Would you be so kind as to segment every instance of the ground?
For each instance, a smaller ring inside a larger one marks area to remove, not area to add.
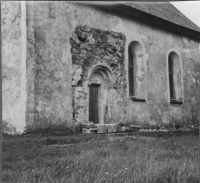
[[[198,139],[199,131],[194,132],[135,132],[130,135],[126,134],[121,136],[117,135],[81,134],[73,134],[66,136],[60,136],[46,133],[40,134],[30,134],[18,136],[12,136],[4,135],[3,142],[3,182],[27,183],[32,182],[52,183],[50,182],[60,183],[139,183],[198,183],[199,164]]]

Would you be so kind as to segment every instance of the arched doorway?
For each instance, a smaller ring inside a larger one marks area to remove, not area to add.
[[[115,78],[113,74],[112,73],[111,69],[106,66],[102,65],[95,66],[89,74],[89,84],[88,82],[89,90],[89,121],[91,121],[96,124],[102,124],[109,123],[109,109],[108,102],[109,100],[108,95],[109,91],[113,86],[115,82]]]

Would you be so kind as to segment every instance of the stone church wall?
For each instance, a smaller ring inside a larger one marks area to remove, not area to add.
[[[154,26],[149,23],[145,23],[133,17],[121,13],[120,9],[99,5],[70,2],[27,2],[27,70],[27,91],[26,124],[27,129],[44,128],[58,126],[72,126],[73,110],[74,103],[72,100],[74,94],[72,85],[74,85],[72,77],[77,78],[77,83],[81,78],[80,73],[85,70],[78,64],[73,64],[75,55],[70,41],[77,27],[85,25],[92,29],[119,33],[125,36],[124,49],[124,67],[126,74],[126,79],[127,87],[123,97],[125,98],[124,103],[120,107],[119,117],[118,121],[128,121],[133,124],[148,125],[182,125],[189,122],[196,123],[200,120],[200,49],[199,42]],[[141,45],[142,54],[138,58],[142,59],[142,65],[136,65],[139,68],[137,76],[138,98],[143,98],[145,101],[137,101],[133,98],[129,98],[128,89],[128,46],[134,41]],[[183,104],[171,104],[169,93],[168,60],[168,56],[172,50],[179,56],[180,66],[182,71],[179,75],[176,80],[178,84],[176,89],[178,98],[182,99]],[[20,55],[18,52],[14,53],[16,56],[12,58],[12,63],[18,63]],[[11,47],[15,45],[19,47],[19,39],[12,39]],[[10,84],[6,92],[5,97],[10,98],[11,90]],[[14,84],[20,87],[20,82],[14,82],[18,77],[11,76]],[[4,93],[9,82],[3,83]],[[8,70],[8,64],[3,63],[4,70]],[[113,106],[115,101],[115,94],[112,90]],[[5,106],[9,106],[12,102],[5,101]],[[5,75],[13,74],[14,72],[7,71]],[[16,76],[20,75],[15,68]],[[11,111],[15,111],[18,107],[14,107]],[[79,101],[82,106],[84,102]],[[6,58],[6,51],[3,56]],[[9,108],[5,107],[5,112]],[[16,29],[20,28],[16,25]],[[82,95],[80,91],[78,95]],[[15,93],[14,98],[17,98]]]
[[[143,51],[142,55],[143,63],[143,72],[137,75],[144,79],[138,79],[138,86],[143,86],[137,94],[142,94],[146,101],[144,102],[134,101],[129,98],[127,90],[125,95],[126,101],[120,110],[122,114],[123,120],[127,120],[132,123],[152,125],[174,125],[174,123],[181,124],[191,122],[196,122],[200,119],[199,112],[199,67],[200,63],[199,56],[199,43],[195,41],[147,24],[132,17],[126,16],[120,16],[115,12],[110,9],[106,11],[104,6],[96,6],[70,2],[33,2],[33,9],[34,13],[33,16],[34,26],[32,32],[34,32],[35,75],[34,108],[29,111],[29,115],[34,112],[34,125],[47,126],[50,124],[67,124],[71,123],[73,117],[72,96],[72,81],[73,71],[76,70],[76,77],[78,81],[82,77],[77,73],[82,72],[82,68],[77,65],[73,65],[76,56],[72,50],[73,46],[70,43],[70,39],[74,34],[77,27],[85,25],[90,28],[121,33],[125,36],[124,58],[125,70],[127,74],[128,68],[128,46],[133,41],[138,42],[142,47]],[[167,63],[168,55],[170,51],[175,51],[180,57],[180,66],[182,70],[182,86],[179,93],[182,95],[183,104],[169,104],[169,95]],[[128,82],[128,74],[126,78]]]

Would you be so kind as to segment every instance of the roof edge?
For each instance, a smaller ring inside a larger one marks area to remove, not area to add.
[[[127,5],[122,2],[116,1],[120,6],[121,11],[123,9],[124,9],[123,13],[129,14],[130,15],[134,17],[140,18],[141,19],[147,23],[155,26],[155,25],[160,27],[163,28],[167,29],[173,32],[178,33],[185,36],[193,38],[198,38],[196,39],[200,40],[200,31],[199,31],[192,29],[183,26],[167,20],[156,16],[143,11]],[[157,21],[152,21],[152,20],[156,20]],[[123,6],[123,8],[121,7]],[[169,26],[166,26],[167,25]]]

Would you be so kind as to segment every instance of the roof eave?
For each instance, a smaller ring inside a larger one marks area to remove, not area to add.
[[[163,19],[159,17],[153,15],[137,9],[128,5],[127,5],[122,2],[116,1],[112,1],[104,3],[100,2],[94,2],[90,1],[92,2],[79,2],[79,4],[84,4],[86,5],[105,12],[110,12],[111,14],[113,13],[119,16],[124,16],[127,18],[134,18],[138,19],[142,21],[148,25],[154,26],[164,30],[167,30],[176,34],[192,38],[196,40],[200,41],[200,32],[174,23]]]
[[[185,36],[200,40],[200,32],[197,31],[192,29],[187,28],[177,24],[171,22],[158,17],[147,13],[143,11],[137,9],[129,6],[125,4],[118,2],[117,2],[120,6],[120,10],[124,12],[123,13],[129,14],[129,15],[140,19],[144,21],[148,24],[152,24],[151,25],[160,27],[166,29],[175,33],[182,34],[180,35]]]

